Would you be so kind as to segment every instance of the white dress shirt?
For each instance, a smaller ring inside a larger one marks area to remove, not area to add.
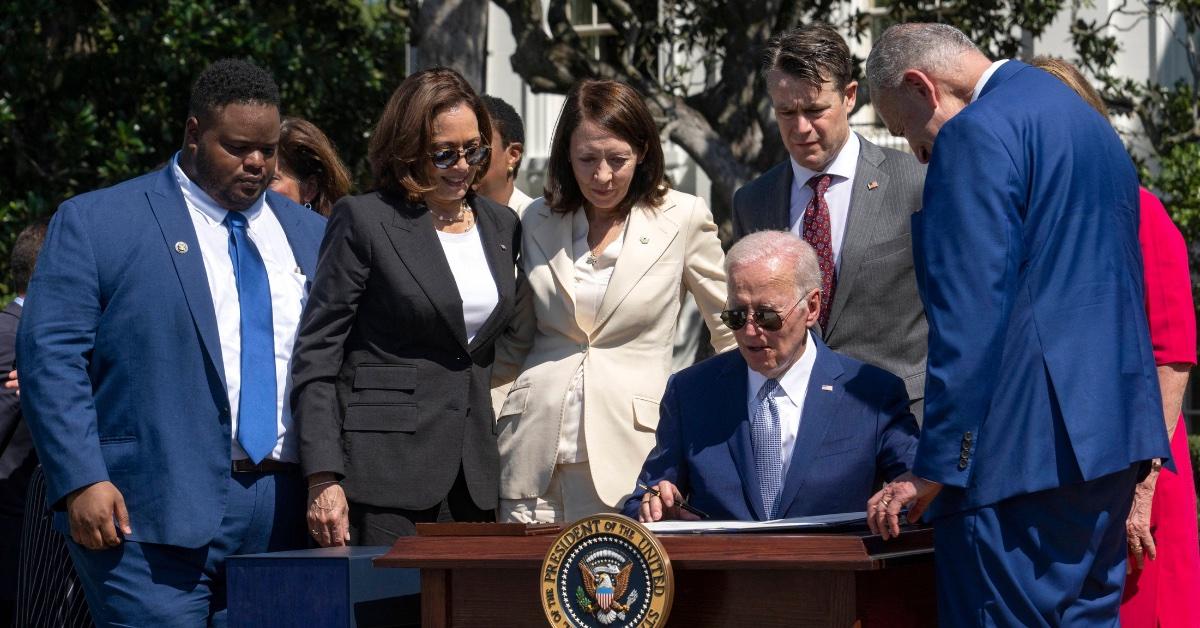
[[[985,72],[981,76],[973,90],[972,97],[970,102],[974,102],[980,97],[981,93],[988,81],[999,67],[1006,63],[1008,59],[1002,59],[993,62]]]
[[[508,202],[508,206],[516,212],[518,217],[523,216],[525,208],[532,203],[534,199],[515,186]]]
[[[498,303],[498,290],[485,255],[477,226],[466,232],[459,234],[436,231],[451,270],[461,299],[468,344],[472,341],[479,330],[490,316]]]
[[[803,218],[805,210],[814,193],[813,189],[806,184],[811,178],[820,174],[832,174],[831,183],[825,195],[830,215],[831,244],[833,249],[835,265],[840,269],[840,254],[847,224],[854,179],[861,147],[860,141],[857,135],[851,131],[846,142],[834,158],[823,171],[813,171],[797,163],[794,159],[790,159],[794,177],[790,197],[790,230],[798,236],[803,237]]]
[[[272,302],[277,392],[277,442],[268,458],[289,462],[298,462],[298,443],[292,429],[292,414],[287,400],[291,389],[290,362],[301,313],[306,297],[306,278],[298,267],[284,231],[276,215],[267,205],[265,193],[253,206],[243,212],[248,220],[248,236],[258,250],[266,267]],[[240,389],[242,376],[240,360],[241,340],[240,304],[232,262],[228,251],[229,229],[223,222],[228,213],[182,171],[177,158],[173,162],[173,168],[196,232],[215,311],[232,422],[231,457],[236,460],[248,457],[237,441]]]
[[[593,332],[597,315],[623,246],[625,228],[621,229],[616,239],[599,254],[594,264],[587,263],[592,251],[587,242],[589,227],[585,211],[579,210],[574,212],[572,228],[573,241],[575,314],[576,321],[582,331],[590,337]],[[570,464],[588,461],[583,424],[584,414],[584,365],[581,363],[565,395],[557,459],[557,464]]]
[[[817,352],[811,332],[807,332],[807,337],[803,353],[778,380],[780,385],[772,394],[776,401],[780,417],[781,450],[782,464],[782,478],[786,481],[802,418],[802,413]],[[748,374],[747,397],[748,418],[753,416],[757,408],[757,394],[767,380],[765,376],[747,367]]]

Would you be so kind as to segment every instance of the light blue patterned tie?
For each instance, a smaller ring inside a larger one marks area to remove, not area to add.
[[[781,430],[778,406],[772,394],[780,386],[776,379],[768,379],[762,386],[756,396],[756,408],[751,422],[752,438],[755,466],[759,481],[760,490],[767,520],[776,518],[779,498],[782,486]]]
[[[239,298],[241,331],[240,371],[241,375],[238,421],[238,441],[249,457],[256,465],[274,450],[277,439],[277,386],[271,294],[265,265],[257,249],[247,235],[247,217],[240,211],[230,211],[224,221],[230,232],[228,248],[234,271]]]

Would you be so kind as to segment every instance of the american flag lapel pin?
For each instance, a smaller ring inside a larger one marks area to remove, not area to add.
[[[877,181],[870,181],[867,185],[868,189],[870,190],[874,190],[879,187],[879,185]]]
[[[821,388],[822,391],[833,391],[833,389],[832,385],[822,385]]]

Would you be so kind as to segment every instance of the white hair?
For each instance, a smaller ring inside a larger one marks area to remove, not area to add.
[[[958,29],[950,25],[934,23],[906,23],[894,25],[886,30],[873,47],[866,62],[866,76],[871,92],[877,93],[881,90],[894,88],[900,85],[905,71],[915,68],[927,74],[942,75],[953,70],[962,55],[971,52],[982,54],[971,40]]]
[[[749,234],[738,241],[727,253],[725,259],[726,277],[730,278],[736,268],[752,265],[769,264],[774,261],[786,268],[790,266],[794,271],[793,282],[798,295],[802,296],[821,285],[821,272],[815,250],[805,241],[788,231],[765,230]]]

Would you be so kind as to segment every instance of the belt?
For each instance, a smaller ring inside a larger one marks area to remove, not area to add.
[[[270,459],[265,459],[256,464],[249,459],[232,460],[231,471],[234,473],[255,473],[294,472],[298,473],[300,468],[298,463],[286,462]]]

